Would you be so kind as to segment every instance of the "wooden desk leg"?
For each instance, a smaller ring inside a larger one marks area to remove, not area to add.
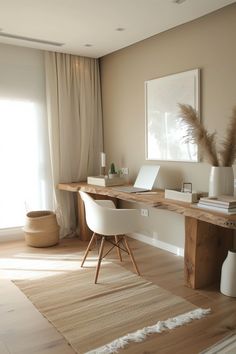
[[[189,217],[185,217],[185,263],[184,267],[185,279],[185,284],[193,289],[202,288],[215,283],[220,280],[221,268],[223,262],[227,255],[228,250],[233,247],[233,237],[234,233],[233,230],[218,226]]]
[[[83,201],[81,198],[79,193],[77,193],[77,199],[78,215],[79,233],[79,238],[83,241],[87,241],[91,239],[93,233],[92,232],[88,227],[86,222],[85,215],[85,210]]]

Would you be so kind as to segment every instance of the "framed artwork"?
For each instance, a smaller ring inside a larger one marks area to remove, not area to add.
[[[184,137],[187,134],[186,129],[180,121],[178,103],[186,104],[190,105],[199,112],[200,99],[199,95],[200,79],[200,69],[195,69],[147,81],[145,83],[145,112],[146,160],[184,161],[189,162],[198,162],[198,152],[197,145],[192,143],[184,143]]]

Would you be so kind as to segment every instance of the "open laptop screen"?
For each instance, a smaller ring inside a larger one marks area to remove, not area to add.
[[[134,185],[135,188],[141,188],[145,189],[150,190],[152,189],[159,171],[160,167],[159,165],[143,165],[140,169]]]
[[[113,187],[113,189],[121,192],[132,193],[148,191],[152,189],[159,171],[160,167],[161,166],[155,165],[145,165],[140,168],[140,169],[134,185],[135,186],[129,186]]]

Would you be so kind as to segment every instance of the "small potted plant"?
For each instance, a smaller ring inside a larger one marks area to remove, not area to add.
[[[118,176],[117,172],[116,171],[115,164],[113,163],[111,163],[109,171],[109,178],[113,178]]]

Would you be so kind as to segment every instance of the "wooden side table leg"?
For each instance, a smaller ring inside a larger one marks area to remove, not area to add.
[[[223,262],[227,255],[228,250],[233,247],[233,237],[234,233],[233,230],[214,225],[212,224],[189,217],[185,217],[185,257],[184,262],[185,284],[193,289],[202,288],[215,283],[220,280],[221,267]]]

